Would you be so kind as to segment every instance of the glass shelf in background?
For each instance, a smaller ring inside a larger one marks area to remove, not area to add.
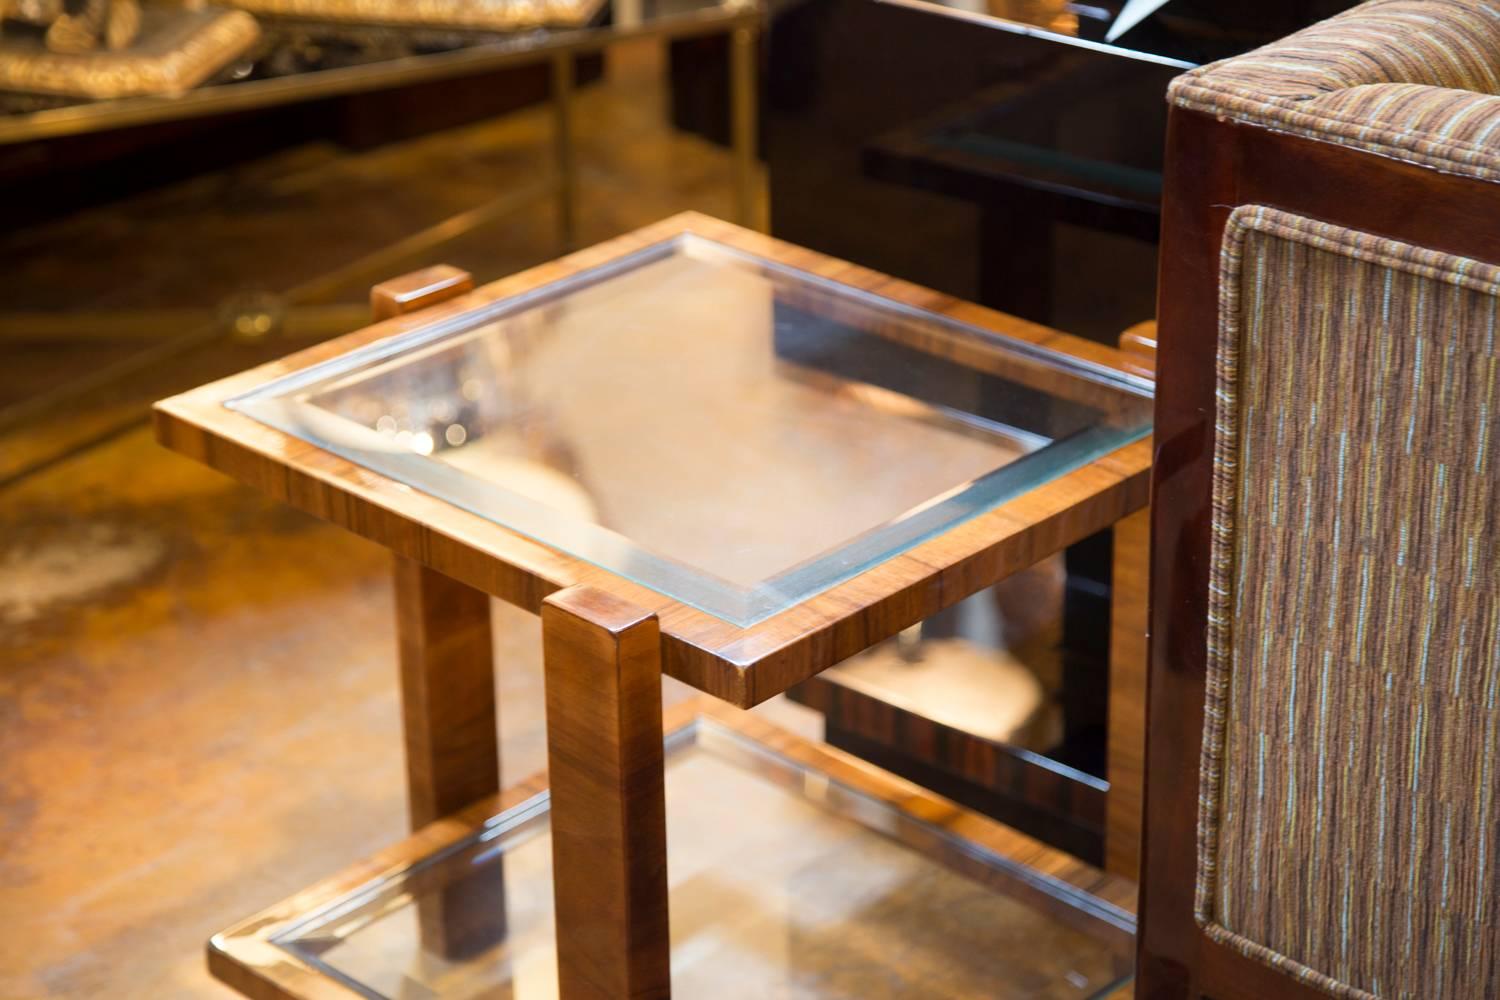
[[[582,50],[632,35],[690,29],[697,22],[727,21],[755,9],[744,0],[594,0],[558,0],[556,16],[548,16],[542,3],[517,4],[517,21],[509,27],[504,6],[496,5],[494,26],[486,27],[476,4],[455,3],[450,24],[437,4],[413,13],[404,21],[383,21],[378,5],[331,1],[325,5],[279,0],[248,0],[242,5],[260,21],[260,39],[202,84],[182,92],[107,98],[0,89],[0,143],[212,113],[233,111],[370,90],[429,79],[460,75],[555,50]],[[17,24],[18,31],[40,48],[40,32]],[[148,18],[163,22],[176,15],[147,8]]]
[[[1077,1000],[1103,996],[1129,976],[1132,959],[1129,933],[1093,936],[1031,903],[986,884],[986,876],[1016,863],[830,778],[715,720],[702,717],[669,740],[667,773],[674,995],[730,1000],[767,998],[991,997],[995,1000]],[[542,792],[447,848],[326,902],[274,934],[272,944],[365,997],[548,1000],[557,997],[547,799]],[[445,958],[423,944],[419,909],[443,906],[449,922],[493,929],[461,958]]]
[[[744,628],[753,625],[1002,503],[1150,433],[1151,391],[1145,382],[686,234],[558,282],[341,355],[229,401],[229,407],[364,466]]]

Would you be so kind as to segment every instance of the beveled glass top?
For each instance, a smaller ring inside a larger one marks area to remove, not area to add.
[[[685,234],[563,280],[341,355],[228,401],[230,407],[363,466],[744,628],[776,614],[953,526],[1150,432],[1150,384],[730,248],[697,235]]]

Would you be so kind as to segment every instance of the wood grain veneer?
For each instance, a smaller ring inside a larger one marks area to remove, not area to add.
[[[414,830],[499,790],[499,763],[489,601],[488,596],[403,557],[395,565],[396,616],[411,822]]]
[[[1146,726],[1147,626],[1150,522],[1148,510],[1136,512],[1115,525],[1110,634],[1110,685],[1107,746],[1107,775],[1109,790],[1106,799],[1104,868],[1130,879],[1138,879],[1143,817]]]
[[[1110,786],[1106,806],[1104,868],[1134,880],[1139,878],[1144,799],[1150,567],[1150,508],[1126,517],[1114,526],[1111,592],[1110,687],[1107,746],[1107,776]],[[1139,323],[1120,334],[1120,348],[1138,374],[1155,380],[1157,329],[1155,320]]]
[[[371,313],[376,321],[385,320],[432,306],[474,289],[474,282],[471,273],[449,265],[439,264],[408,273],[375,285],[371,288],[370,301]]]
[[[542,608],[549,772],[552,788],[553,886],[555,900],[560,995],[567,1000],[618,1000],[622,998],[664,998],[670,995],[670,951],[659,626],[654,615],[585,585],[550,596]]]
[[[1003,335],[1123,371],[1129,367],[1117,351],[1028,323],[690,212],[458,296],[440,305],[392,319],[156,404],[156,430],[162,443],[308,512],[326,518],[470,586],[537,613],[547,595],[578,583],[596,586],[659,616],[664,672],[737,705],[751,706],[1125,516],[1145,504],[1151,448],[1147,440],[1133,443],[950,530],[749,629],[739,628],[353,464],[224,407],[223,402],[266,382],[366,344],[539,286],[689,232],[901,302],[934,311]]]
[[[1156,368],[1157,324],[1156,320],[1148,320],[1134,325],[1121,334],[1119,344],[1120,349],[1130,370],[1145,377],[1154,378]]]
[[[830,744],[1019,829],[1085,860],[1100,860],[1107,793],[1037,759],[1041,755],[926,717],[912,708],[885,702],[874,694],[842,682],[835,671],[811,679],[793,688],[788,696],[824,714],[826,739]]]
[[[1152,486],[1152,548],[1146,800],[1137,994],[1150,1000],[1211,997],[1215,1000],[1313,1000],[1328,995],[1207,936],[1194,918],[1199,780],[1206,688],[1206,633],[1210,558],[1220,251],[1228,215],[1239,205],[1262,205],[1424,247],[1489,262],[1500,262],[1500,228],[1473,222],[1495,216],[1497,185],[1341,146],[1174,107],[1169,122],[1163,209],[1159,306],[1160,353],[1155,425],[1157,451]]]

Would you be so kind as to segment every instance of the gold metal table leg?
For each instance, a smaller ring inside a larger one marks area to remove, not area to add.
[[[559,239],[565,253],[576,247],[577,175],[577,162],[573,128],[573,106],[575,91],[575,72],[574,53],[565,51],[555,54],[551,61],[551,96],[554,115],[554,145],[558,178],[557,197]]]
[[[755,215],[756,207],[755,189],[757,158],[756,144],[758,31],[751,25],[740,25],[731,32],[730,55],[731,131],[736,222],[749,228],[759,228]]]

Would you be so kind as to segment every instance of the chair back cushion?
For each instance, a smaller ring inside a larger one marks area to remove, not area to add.
[[[1500,996],[1500,426],[1500,268],[1255,206],[1244,206],[1230,216],[1222,258],[1206,710],[1200,790],[1197,919],[1210,936],[1339,997],[1473,998]]]

